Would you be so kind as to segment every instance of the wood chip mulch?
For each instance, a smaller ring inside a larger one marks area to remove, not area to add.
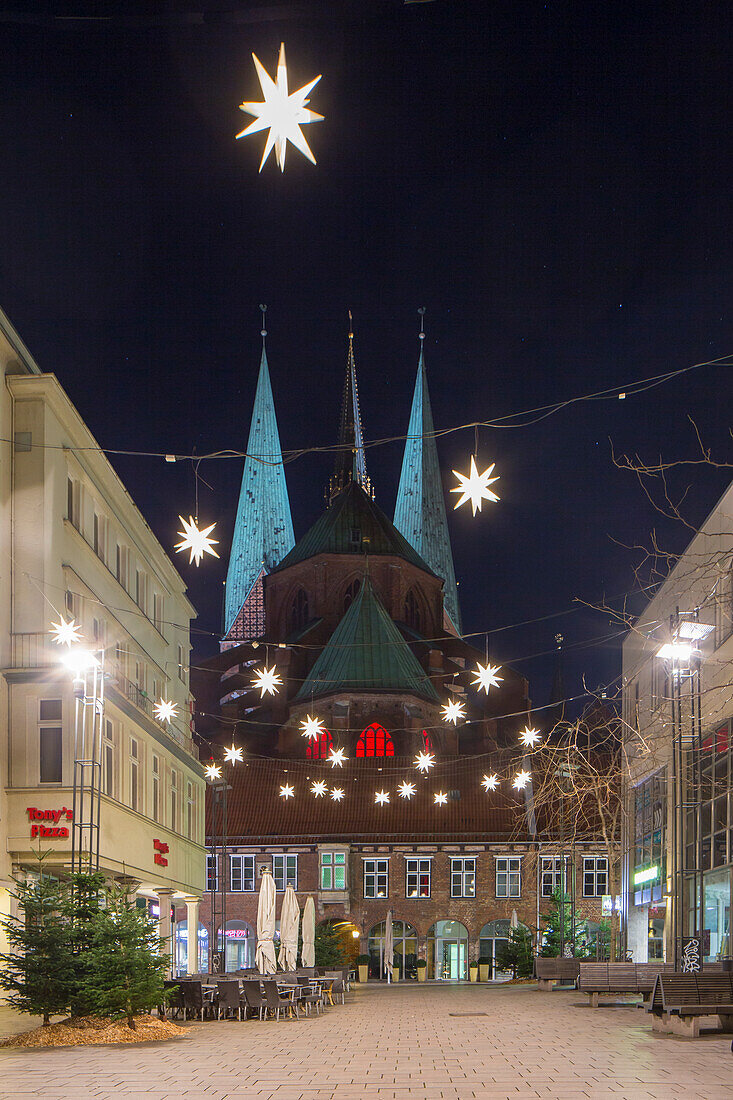
[[[185,1038],[190,1030],[170,1021],[151,1016],[135,1017],[136,1029],[130,1029],[125,1021],[112,1021],[91,1017],[73,1017],[0,1040],[0,1046],[29,1048],[96,1045],[124,1043],[135,1043]]]

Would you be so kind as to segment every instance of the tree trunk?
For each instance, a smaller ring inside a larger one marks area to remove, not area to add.
[[[136,1030],[136,1024],[133,1015],[128,1014],[127,1021],[128,1027],[133,1030]]]
[[[44,1013],[43,1016],[43,1022],[42,1026],[49,1026],[50,1024],[50,1017],[48,1013]]]

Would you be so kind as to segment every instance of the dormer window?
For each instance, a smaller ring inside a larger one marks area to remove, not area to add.
[[[354,548],[360,548],[362,543],[362,534],[361,529],[357,528],[352,528],[350,534],[350,545]]]

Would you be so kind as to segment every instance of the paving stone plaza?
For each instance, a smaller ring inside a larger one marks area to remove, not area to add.
[[[191,1038],[178,1043],[22,1052],[0,1051],[0,1098],[7,1100],[36,1096],[50,1098],[134,1098],[220,1100],[231,1097],[255,1097],[265,1100],[461,1100],[541,1097],[563,1099],[609,1097],[630,1100],[674,1100],[693,1097],[716,1100],[733,1097],[733,1059],[729,1037],[711,1032],[694,1041],[653,1035],[647,1014],[633,1005],[590,1010],[577,992],[539,993],[535,986],[495,987],[429,984],[355,987],[344,1006],[331,1007],[324,1015],[298,1021],[191,1024]],[[0,1022],[0,1031],[15,1030],[7,1015]]]

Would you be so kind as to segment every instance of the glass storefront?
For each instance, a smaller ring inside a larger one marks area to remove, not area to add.
[[[510,971],[500,970],[497,964],[498,955],[502,948],[508,945],[510,933],[510,919],[498,919],[484,925],[479,934],[479,957],[487,958],[491,960],[490,980],[508,980],[512,976]]]
[[[230,973],[239,969],[246,969],[254,967],[256,942],[255,932],[249,924],[243,921],[232,920],[227,922],[226,929],[226,971]],[[221,931],[220,927],[218,935],[218,948],[221,953],[223,947]]]
[[[393,919],[392,925],[394,954],[392,962],[400,966],[400,978],[416,978],[417,946],[417,933],[414,927],[408,923]],[[368,939],[368,953],[370,957],[369,977],[383,978],[384,939],[386,922],[382,921],[371,929]]]
[[[186,974],[188,970],[188,927],[187,922],[185,918],[176,922],[175,933],[175,952],[176,974],[180,976]],[[198,958],[195,970],[199,972],[208,972],[208,948],[209,934],[205,924],[199,923],[198,930]]]
[[[706,873],[703,877],[703,955],[705,961],[713,961],[731,956],[730,927],[731,887],[731,869],[725,869]]]
[[[468,944],[468,931],[460,921],[442,920],[435,923],[429,930],[427,936],[427,964],[428,978],[448,980],[465,980],[467,976]]]

